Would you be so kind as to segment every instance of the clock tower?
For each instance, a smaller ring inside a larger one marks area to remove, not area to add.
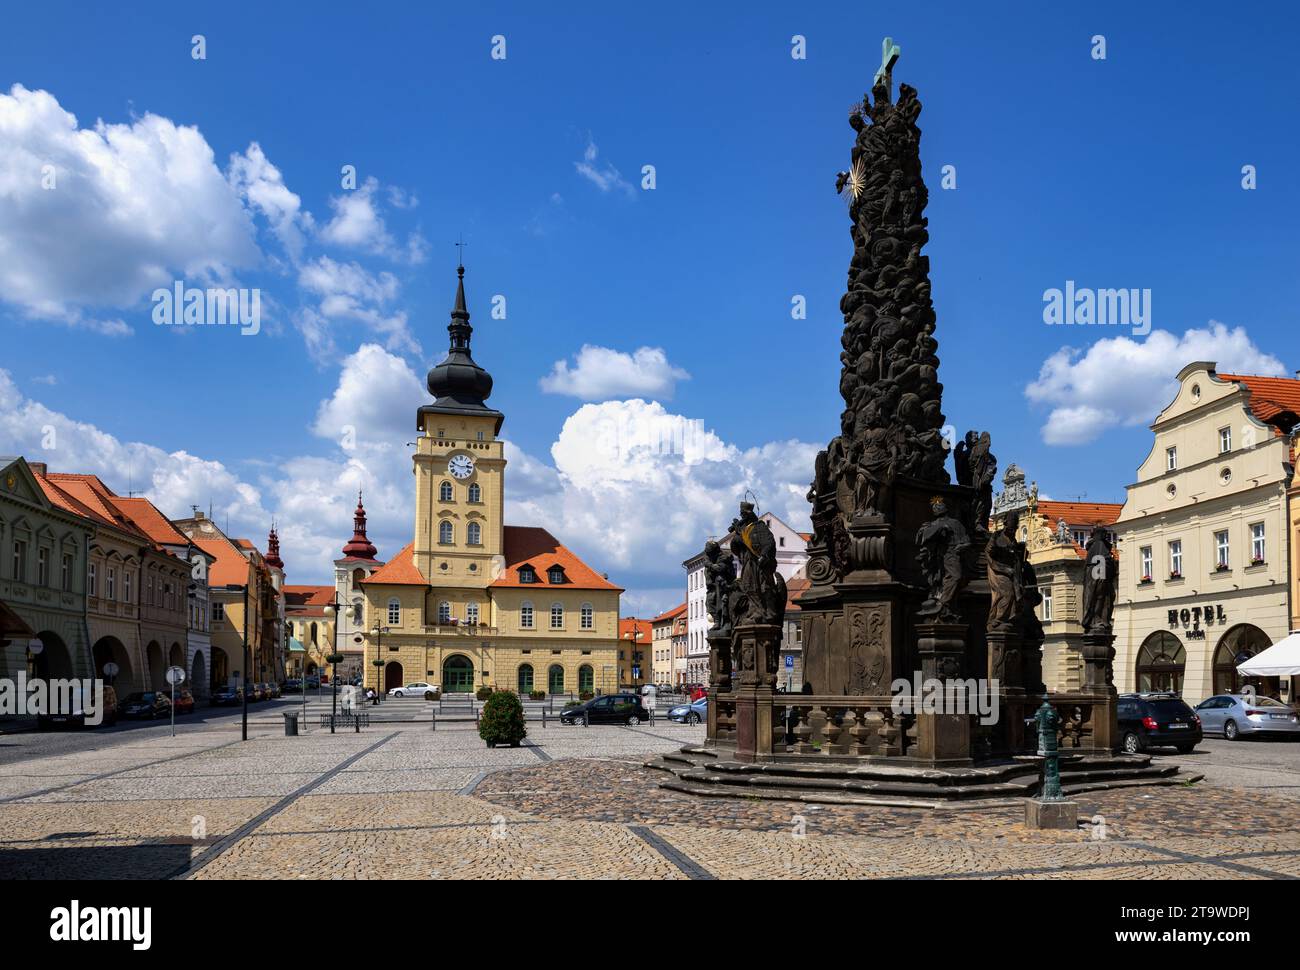
[[[473,361],[470,346],[472,332],[465,298],[463,265],[457,267],[458,285],[449,327],[450,343],[447,357],[428,372],[427,385],[435,401],[420,408],[416,416],[419,435],[413,460],[416,485],[414,564],[431,587],[485,588],[503,569],[503,508],[505,459],[499,433],[505,415],[485,404],[494,383],[489,373]]]

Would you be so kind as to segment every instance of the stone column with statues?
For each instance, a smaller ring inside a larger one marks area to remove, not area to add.
[[[1108,531],[1101,525],[1092,528],[1087,545],[1084,583],[1082,656],[1084,663],[1084,681],[1082,692],[1096,697],[1093,707],[1093,747],[1100,752],[1118,751],[1119,739],[1117,719],[1117,692],[1113,682],[1114,641],[1113,618],[1118,582],[1118,562],[1113,552]]]
[[[1024,744],[1025,683],[1022,655],[1026,602],[1024,582],[1027,557],[1025,545],[1018,538],[1020,516],[1016,510],[1007,513],[1000,529],[989,536],[985,549],[987,576],[991,598],[986,636],[988,655],[986,675],[989,690],[998,692],[1000,700],[1000,730],[996,731],[993,754],[1004,755],[1019,753]]]

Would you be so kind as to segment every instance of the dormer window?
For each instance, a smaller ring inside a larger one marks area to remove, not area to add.
[[[555,585],[563,584],[566,580],[565,574],[563,568],[559,566],[552,566],[548,571],[548,583]]]
[[[525,565],[518,570],[520,583],[531,584],[537,582],[537,576],[535,571],[531,565]]]

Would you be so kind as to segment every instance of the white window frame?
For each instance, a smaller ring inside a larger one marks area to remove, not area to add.
[[[533,604],[529,601],[524,601],[520,606],[520,629],[534,629],[534,611]]]
[[[1181,540],[1173,540],[1168,543],[1169,557],[1169,568],[1171,576],[1176,575],[1183,576],[1182,561],[1183,557]]]
[[[477,602],[469,602],[466,607],[466,619],[468,624],[477,624],[479,621],[479,606]]]
[[[590,630],[594,628],[594,607],[589,603],[583,603],[580,609],[580,628],[584,630]]]
[[[439,524],[439,545],[450,545],[454,544],[454,526],[450,520],[444,519]]]
[[[1153,552],[1152,546],[1142,546],[1139,551],[1140,559],[1141,578],[1145,580],[1150,579],[1154,579],[1153,572],[1154,567]]]
[[[1230,567],[1231,562],[1230,553],[1230,535],[1228,530],[1219,530],[1214,533],[1215,549],[1215,557],[1216,568],[1225,568]]]
[[[1167,471],[1175,471],[1178,467],[1178,459],[1177,446],[1166,447],[1166,453]]]
[[[387,615],[388,625],[393,626],[400,626],[401,620],[401,611],[400,600],[396,597],[390,597],[387,603]]]
[[[471,483],[468,489],[468,501],[472,503],[479,503],[482,501],[481,496],[481,486],[477,483]]]
[[[1267,539],[1265,522],[1251,523],[1252,559],[1252,565],[1262,564],[1267,561]]]
[[[451,617],[451,605],[449,601],[443,601],[439,603],[437,610],[437,617],[439,625],[446,625],[450,623]]]
[[[477,522],[470,522],[467,526],[467,545],[477,546],[482,544],[482,526]]]
[[[1232,430],[1230,425],[1219,429],[1220,445],[1220,454],[1226,454],[1232,451]]]
[[[564,629],[564,609],[563,604],[556,602],[551,604],[550,611],[550,629]]]
[[[439,490],[439,501],[444,502],[450,502],[454,500],[454,488],[450,481],[444,480],[440,483]]]
[[[1041,618],[1043,622],[1053,622],[1053,594],[1051,585],[1039,587],[1040,593],[1042,597],[1042,614]]]

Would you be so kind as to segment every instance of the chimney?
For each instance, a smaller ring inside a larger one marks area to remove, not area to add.
[[[33,473],[39,477],[46,477],[48,473],[47,464],[44,462],[29,461],[27,464]]]
[[[196,521],[201,521],[206,518],[205,514],[201,511],[196,509],[193,514]]]

